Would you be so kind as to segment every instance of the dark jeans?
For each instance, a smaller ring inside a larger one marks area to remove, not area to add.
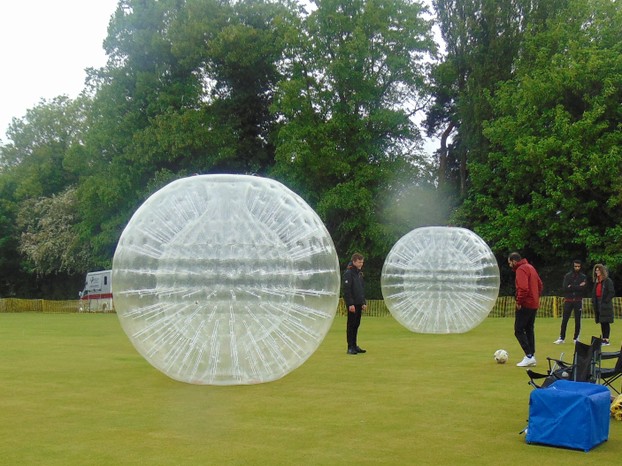
[[[576,301],[574,302],[564,302],[564,307],[560,333],[560,337],[563,341],[565,339],[567,326],[572,313],[574,311],[575,324],[574,331],[574,335],[573,339],[576,340],[579,336],[581,327],[582,305],[582,301]]]
[[[535,322],[537,309],[532,309],[522,308],[516,311],[514,329],[515,336],[524,352],[527,355],[535,356]]]
[[[362,314],[362,305],[355,305],[355,312],[347,312],[347,340],[348,348],[355,348],[357,345],[357,339],[358,329],[360,325]]]

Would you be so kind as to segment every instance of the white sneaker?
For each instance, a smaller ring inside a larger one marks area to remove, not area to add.
[[[553,343],[557,345],[562,344],[566,341],[565,340],[561,338],[558,338],[557,340],[553,342]]]
[[[517,367],[531,367],[536,366],[536,360],[533,356],[530,358],[526,356],[525,356],[522,361],[516,364]]]
[[[524,356],[524,357],[520,362],[515,365],[518,367],[527,367],[530,359],[526,356]]]

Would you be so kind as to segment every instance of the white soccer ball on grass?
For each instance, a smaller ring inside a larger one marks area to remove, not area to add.
[[[503,364],[507,362],[509,358],[509,355],[507,351],[502,349],[498,349],[500,350],[495,351],[494,356],[495,361],[499,364]]]

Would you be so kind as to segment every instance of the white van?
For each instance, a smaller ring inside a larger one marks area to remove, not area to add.
[[[84,289],[79,293],[80,301],[79,308],[80,312],[109,312],[114,311],[113,298],[111,284],[111,270],[95,271],[87,273]]]

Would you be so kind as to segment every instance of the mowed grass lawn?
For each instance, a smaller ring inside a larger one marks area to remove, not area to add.
[[[530,389],[525,371],[514,365],[523,356],[513,336],[513,319],[490,318],[474,330],[461,335],[427,335],[411,333],[390,317],[363,318],[359,342],[369,353],[350,357],[345,351],[345,318],[338,316],[325,340],[305,364],[277,382],[248,386],[196,386],[173,381],[149,365],[133,348],[113,314],[25,314],[0,314],[0,464],[13,465],[346,465],[359,464],[418,465],[619,464],[622,453],[622,423],[612,419],[609,440],[588,453],[527,444],[520,432],[526,425]],[[556,346],[551,343],[558,336],[559,319],[542,318],[536,322],[539,369],[546,370],[545,356],[558,356],[563,349],[570,359],[573,345]],[[491,356],[499,347],[510,351],[510,363],[498,366]],[[585,319],[583,335],[599,334],[597,325]],[[617,345],[622,339],[622,330],[614,323],[612,335]]]

